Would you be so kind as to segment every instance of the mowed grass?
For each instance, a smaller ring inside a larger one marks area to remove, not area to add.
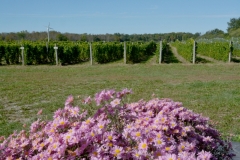
[[[141,99],[148,100],[152,98],[154,92],[155,97],[164,98],[170,98],[176,101],[182,102],[185,107],[210,118],[225,138],[228,134],[240,135],[240,64],[199,64],[195,65],[173,64],[164,64],[160,65],[146,64],[142,64],[126,65],[118,63],[111,64],[97,65],[90,66],[89,64],[62,66],[52,66],[48,65],[40,66],[0,66],[0,136],[3,135],[7,136],[15,130],[21,130],[24,123],[28,126],[38,118],[51,119],[54,111],[64,106],[65,99],[71,94],[76,98],[75,105],[79,105],[81,100],[88,96],[94,97],[94,94],[104,89],[111,89],[120,90],[126,88],[132,89],[133,93],[127,100],[131,102],[137,101]],[[43,109],[43,113],[40,118],[37,113],[39,109]],[[90,115],[95,111],[95,108],[88,108]],[[86,106],[79,106],[86,109]]]

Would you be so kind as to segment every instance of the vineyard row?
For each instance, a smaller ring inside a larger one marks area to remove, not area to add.
[[[0,64],[18,64],[23,63],[28,65],[39,64],[56,64],[58,61],[62,64],[77,64],[83,62],[90,61],[94,60],[94,62],[102,64],[120,60],[124,58],[124,63],[139,63],[147,60],[156,53],[157,63],[165,62],[166,63],[173,62],[174,57],[170,55],[169,46],[165,41],[159,43],[151,42],[144,42],[146,43],[138,42],[123,42],[125,43],[117,42],[95,42],[91,43],[83,42],[50,42],[49,44],[45,42],[35,42],[25,41],[20,44],[16,42],[8,43],[0,40]],[[198,54],[222,61],[229,61],[229,54],[230,52],[232,57],[240,57],[240,48],[233,44],[228,42],[199,42],[197,43],[191,39],[184,42],[176,41],[170,44],[175,47],[176,47],[179,54],[189,62],[195,62],[195,58],[193,58]],[[57,46],[57,51],[53,48]]]
[[[193,62],[194,57],[193,59],[194,54],[193,49],[195,49],[195,54],[198,54],[212,58],[216,60],[223,61],[231,61],[235,58],[240,58],[240,48],[238,47],[234,47],[233,42],[209,42],[196,42],[192,39],[189,40],[184,42],[176,41],[173,43],[171,45],[177,48],[178,53],[189,62]],[[195,48],[194,46],[195,43]]]
[[[26,65],[41,64],[55,64],[56,54],[55,55],[56,50],[54,50],[55,44],[57,47],[57,57],[61,64],[75,64],[91,60],[90,59],[90,45],[91,47],[92,55],[95,62],[102,64],[119,60],[123,59],[124,53],[124,43],[118,42],[95,42],[91,44],[84,42],[79,43],[67,42],[54,42],[47,44],[43,42],[25,42],[21,44],[0,42],[0,63],[13,64],[18,64],[24,61]],[[126,42],[126,63],[138,63],[147,60],[150,56],[154,55],[158,48],[156,42],[138,43]],[[24,56],[21,55],[22,49],[24,49]]]

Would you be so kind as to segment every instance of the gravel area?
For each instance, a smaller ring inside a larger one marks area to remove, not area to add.
[[[240,143],[236,142],[232,142],[232,146],[234,151],[234,155],[235,154],[237,155],[232,159],[235,160],[240,160]]]

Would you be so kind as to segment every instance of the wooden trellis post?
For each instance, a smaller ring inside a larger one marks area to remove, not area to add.
[[[229,46],[230,49],[229,53],[229,57],[228,62],[230,63],[232,58],[233,44],[233,42],[231,40]]]
[[[92,45],[90,41],[90,64],[93,65],[92,50]]]
[[[124,42],[124,64],[126,64],[126,42]]]
[[[193,64],[195,64],[196,58],[196,41],[194,41],[193,46],[193,61],[192,59]]]
[[[162,41],[160,41],[159,55],[159,64],[163,63],[162,62]]]
[[[24,47],[22,46],[19,48],[21,49],[22,61],[22,66],[24,66]]]
[[[56,43],[54,47],[55,52],[56,64],[57,66],[58,64],[58,56],[57,52],[58,48],[56,45]]]

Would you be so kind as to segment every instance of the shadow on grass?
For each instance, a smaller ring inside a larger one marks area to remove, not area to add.
[[[240,63],[240,59],[238,58],[232,58],[232,62],[236,63]]]
[[[147,63],[150,59],[154,58],[155,54],[153,54],[148,56],[147,56],[144,58],[143,59],[141,62],[134,62],[137,63],[143,63],[143,64]],[[135,64],[133,62],[129,62],[129,64]]]
[[[210,61],[200,57],[196,57],[196,63],[213,63]]]
[[[169,64],[170,63],[182,63],[174,56],[173,52],[172,52],[170,47],[169,44],[167,44],[163,51],[163,61],[161,62]]]

